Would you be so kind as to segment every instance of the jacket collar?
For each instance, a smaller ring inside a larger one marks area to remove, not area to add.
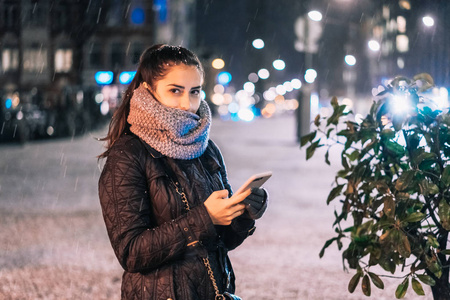
[[[149,146],[146,142],[141,140],[141,141],[144,145],[145,147],[153,158],[160,158],[165,156],[153,148]]]

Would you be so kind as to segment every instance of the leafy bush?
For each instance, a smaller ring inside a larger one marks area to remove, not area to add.
[[[334,112],[328,117],[317,116],[314,121],[315,130],[301,138],[301,147],[307,146],[306,153],[307,159],[311,158],[318,147],[327,147],[325,162],[330,165],[329,152],[331,147],[341,144],[341,169],[336,175],[334,188],[330,191],[327,202],[340,201],[342,210],[336,213],[334,225],[336,236],[327,241],[320,253],[321,258],[326,248],[336,241],[339,250],[343,250],[343,263],[357,272],[349,282],[348,289],[352,294],[360,280],[363,293],[369,297],[371,293],[371,284],[383,290],[384,284],[381,277],[390,275],[376,274],[370,267],[377,266],[394,275],[398,269],[411,271],[403,276],[397,276],[401,281],[395,293],[396,298],[404,297],[410,285],[417,295],[424,295],[422,284],[430,285],[435,299],[450,299],[449,266],[447,243],[450,225],[450,114],[446,111],[437,110],[437,106],[423,96],[423,92],[434,85],[431,75],[423,73],[412,78],[396,77],[386,86],[380,86],[369,113],[361,122],[351,121],[352,112],[346,110],[346,105],[339,105],[337,98],[332,98],[331,103]],[[340,227],[346,221],[353,222],[353,226],[346,228]],[[349,244],[344,247],[343,240],[349,238]]]

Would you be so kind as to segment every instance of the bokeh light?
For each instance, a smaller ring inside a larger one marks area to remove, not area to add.
[[[273,61],[273,67],[277,70],[284,70],[286,65],[284,61],[280,59],[276,59],[278,60]]]
[[[374,40],[371,40],[368,42],[368,46],[370,50],[375,52],[380,50],[380,46],[379,42],[378,42]]]
[[[352,66],[354,66],[356,63],[356,58],[352,55],[346,55],[344,59],[347,65]]]
[[[429,16],[426,16],[422,18],[422,20],[425,26],[430,27],[434,26],[434,20],[433,18]]]
[[[267,69],[263,68],[264,69],[260,69],[258,72],[258,74],[259,78],[264,79],[268,79],[270,75],[269,71]]]
[[[223,59],[219,58],[217,58],[212,61],[212,66],[214,69],[218,69],[219,70],[225,67],[225,63]]]
[[[253,47],[257,49],[261,49],[264,48],[265,44],[263,40],[261,39],[255,39],[252,43]]]

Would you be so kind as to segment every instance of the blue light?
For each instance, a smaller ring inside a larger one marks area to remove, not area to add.
[[[10,98],[6,99],[5,105],[6,109],[10,109],[12,106],[12,100],[13,99]]]
[[[136,73],[135,71],[131,72],[122,72],[119,76],[119,82],[122,84],[129,84],[133,79]]]
[[[113,79],[113,72],[109,71],[100,71],[95,74],[95,79],[98,84],[103,85],[107,85],[112,83]]]
[[[232,77],[230,73],[228,72],[220,72],[217,77],[218,84],[219,83],[223,85],[226,85],[231,81]]]
[[[168,11],[167,6],[167,0],[154,0],[154,8],[158,13],[158,21],[161,23],[166,23],[167,21]]]
[[[144,10],[140,7],[137,7],[133,9],[131,13],[131,21],[133,24],[140,25],[144,23],[145,19],[145,14]]]

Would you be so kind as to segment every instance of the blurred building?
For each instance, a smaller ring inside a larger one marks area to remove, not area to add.
[[[195,24],[193,7],[196,1],[165,0],[0,0],[0,123],[8,124],[14,134],[17,128],[21,128],[21,139],[25,140],[36,131],[41,135],[65,135],[86,130],[101,117],[110,115],[121,99],[122,92],[133,78],[142,52],[152,44],[159,43],[179,44],[188,46],[193,38],[191,27]],[[39,130],[32,129],[37,121],[31,116],[39,116]]]
[[[422,72],[427,72],[433,76],[438,86],[450,87],[450,74],[449,70],[450,60],[450,36],[446,33],[450,28],[450,21],[448,17],[450,10],[449,1],[431,1],[409,0],[389,1],[385,0],[378,3],[377,12],[374,18],[371,35],[372,40],[377,42],[381,46],[370,54],[374,80],[380,82],[387,77],[398,75],[404,75],[410,77]]]

